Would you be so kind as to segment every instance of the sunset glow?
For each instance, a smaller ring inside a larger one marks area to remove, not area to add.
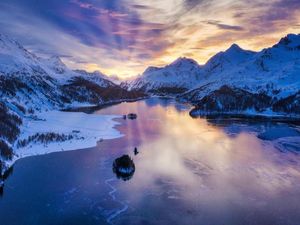
[[[45,56],[50,56],[57,53],[67,65],[74,69],[99,70],[109,75],[117,75],[121,77],[130,77],[141,73],[149,66],[163,66],[182,56],[193,58],[201,64],[205,63],[211,56],[218,52],[226,49],[233,43],[238,43],[243,49],[258,50],[272,45],[288,33],[299,33],[300,27],[300,0],[272,0],[268,1],[256,0],[252,1],[216,0],[207,1],[201,0],[147,0],[143,1],[133,0],[105,0],[101,1],[91,0],[60,0],[46,1],[24,0],[2,0],[0,4],[1,9],[0,16],[1,32],[12,35],[29,49],[38,55]]]

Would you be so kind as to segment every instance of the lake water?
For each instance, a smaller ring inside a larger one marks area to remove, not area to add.
[[[118,114],[137,113],[137,120],[127,120],[119,119],[120,124],[117,128],[125,135],[121,138],[103,141],[93,148],[74,151],[53,153],[48,155],[25,158],[16,162],[12,173],[6,181],[3,195],[0,199],[0,225],[52,225],[61,224],[74,225],[105,224],[126,224],[235,225],[259,224],[266,225],[300,225],[300,153],[300,143],[299,126],[267,122],[256,122],[243,120],[221,119],[216,120],[194,119],[189,116],[189,106],[181,104],[169,99],[153,98],[137,102],[117,104],[93,113],[99,114]],[[113,160],[127,153],[133,160],[135,165],[135,172],[129,180],[125,181],[116,177],[112,169]],[[136,146],[139,153],[135,155],[133,150]]]

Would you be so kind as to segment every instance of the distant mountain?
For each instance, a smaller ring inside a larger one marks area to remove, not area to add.
[[[88,72],[84,70],[75,70],[73,71],[78,74],[76,75],[83,76],[84,78],[94,82],[103,87],[115,86],[119,86],[117,84],[112,81],[111,80],[108,76],[100,72],[101,71]]]
[[[244,63],[248,61],[249,59],[255,55],[255,52],[244,50],[237,45],[238,44],[233,44],[231,47],[224,52],[221,52],[217,54],[210,59],[208,61],[203,67],[204,73],[204,75],[208,76],[210,74],[214,73],[218,73],[232,69],[234,67],[240,66]]]
[[[250,52],[240,54],[238,61],[235,57],[230,57],[226,56],[227,60],[220,60],[219,67],[223,69],[210,70],[210,73],[205,75],[203,80],[198,84],[198,88],[191,90],[179,98],[192,102],[197,106],[193,113],[204,113],[204,114],[217,112],[236,113],[249,113],[284,114],[288,113],[290,115],[300,114],[300,35],[290,34],[283,38],[275,45],[256,53]],[[210,64],[214,57],[203,67],[206,68],[211,68]],[[265,96],[262,101],[261,96]],[[232,66],[227,63],[230,61]],[[240,95],[241,91],[245,94]],[[228,105],[229,101],[232,104]]]
[[[205,65],[200,66],[193,59],[180,58],[171,64],[161,68],[150,67],[139,77],[127,85],[129,89],[140,90],[153,94],[174,96],[174,93],[181,100],[190,102],[194,104],[198,110],[205,114],[213,111],[224,112],[238,112],[243,113],[247,111],[253,113],[258,112],[300,113],[297,109],[300,89],[300,35],[293,34],[289,34],[272,47],[264,49],[260,52],[256,52],[245,50],[234,44],[225,51],[217,54],[207,61]],[[252,94],[254,100],[256,94],[262,94],[270,97],[270,102],[256,105],[253,103],[246,104],[241,108],[238,107],[240,97],[235,96],[234,92],[239,93],[245,93],[248,97]],[[228,96],[237,97],[230,107],[225,107]],[[289,105],[285,107],[281,106],[286,99],[289,99]],[[215,105],[209,104],[214,101]]]
[[[149,93],[162,95],[167,94],[176,94],[184,92],[192,88],[200,81],[201,77],[201,68],[195,60],[187,58],[179,58],[172,63],[166,66],[161,68],[157,67],[151,67],[147,68],[143,74],[139,77],[133,81],[128,85],[131,90],[142,90]]]
[[[75,101],[86,103],[100,104],[109,100],[120,100],[122,92],[124,99],[131,98],[131,93],[109,80],[107,76],[99,72],[89,73],[82,70],[73,71],[66,66],[59,57],[55,56],[46,59],[38,57],[27,50],[20,44],[7,36],[1,34],[0,37],[0,95],[2,100],[8,100],[14,98],[19,102],[27,102],[26,107],[32,107],[37,109],[46,107],[58,107],[65,106]],[[101,89],[112,89],[104,91]]]
[[[204,67],[206,70],[204,77],[198,84],[198,88],[204,89],[208,91],[201,90],[200,96],[218,88],[224,85],[232,86],[241,88],[254,92],[263,91],[273,95],[275,91],[277,97],[283,97],[295,93],[299,90],[300,81],[299,76],[300,67],[299,66],[300,54],[299,43],[300,35],[288,35],[288,36],[280,40],[280,42],[272,47],[268,48],[256,53],[247,51],[240,52],[242,50],[234,51],[240,53],[228,54],[231,50],[232,47],[223,53],[219,53],[210,59]],[[209,70],[212,66],[217,64],[220,69]]]

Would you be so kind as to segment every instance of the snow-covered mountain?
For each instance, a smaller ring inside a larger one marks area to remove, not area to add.
[[[36,113],[48,110],[57,110],[76,105],[98,105],[106,103],[138,98],[145,95],[139,92],[130,92],[109,80],[105,75],[99,72],[89,73],[82,71],[74,71],[70,69],[56,56],[46,59],[39,57],[25,49],[22,45],[5,35],[0,34],[0,137],[0,181],[1,179],[1,170],[4,165],[2,162],[13,157],[13,149],[19,136],[21,135],[21,128],[24,119],[36,117]],[[62,139],[58,134],[52,134],[48,137]]]
[[[218,62],[220,69],[205,74],[205,78],[197,85],[200,87],[212,83],[209,88],[214,90],[224,85],[232,86],[242,88],[251,91],[266,91],[270,94],[274,94],[274,91],[278,92],[277,96],[281,97],[289,95],[298,91],[300,82],[299,76],[300,66],[299,62],[300,58],[300,49],[298,48],[300,40],[300,35],[292,35],[292,34],[280,40],[280,42],[272,47],[268,48],[256,53],[243,50],[235,46],[234,53],[232,55],[232,47],[225,52],[227,60],[224,62],[224,57],[220,58]],[[212,62],[213,60],[215,64],[215,57],[211,58],[203,68],[211,68]],[[227,64],[229,60],[231,63]]]
[[[127,85],[132,89],[141,89],[150,93],[166,95],[174,95],[172,89],[179,90],[176,92],[179,99],[190,102],[196,105],[199,110],[204,112],[213,111],[239,112],[243,113],[248,110],[253,112],[262,111],[291,113],[289,112],[299,113],[299,110],[291,110],[297,108],[300,88],[300,35],[293,34],[289,34],[272,47],[264,49],[260,52],[256,52],[245,50],[234,44],[224,52],[220,52],[207,61],[205,65],[199,66],[195,61],[185,58],[181,58],[163,68],[150,67],[138,78]],[[266,95],[270,100],[266,103],[263,99],[263,104],[246,103],[243,107],[239,108],[238,105],[242,98],[238,97],[241,92],[247,96],[253,95],[254,100],[256,95]],[[230,106],[226,106],[229,101],[228,96],[235,98]],[[289,104],[294,104],[283,107],[282,104],[289,98]],[[179,95],[180,91],[185,93]]]
[[[198,83],[198,88],[188,91],[179,98],[195,103],[196,107],[193,114],[202,113],[225,112],[244,113],[248,112],[253,113],[261,112],[276,113],[300,114],[300,103],[299,99],[300,87],[300,35],[290,34],[283,38],[275,45],[256,53],[244,51],[239,48],[235,47],[235,54],[226,54],[227,60],[224,61],[224,54],[232,50],[231,48],[225,52],[216,55],[223,55],[223,57],[213,57],[204,67],[209,73],[206,72],[203,79]],[[252,96],[256,101],[250,102],[245,100],[246,96]],[[219,65],[213,70],[206,69],[212,67],[212,65]],[[258,96],[263,96],[267,97],[259,100]],[[240,56],[236,57],[238,51]],[[239,94],[243,91],[243,95]],[[232,57],[228,56],[235,55]]]
[[[118,93],[122,93],[125,99],[131,97],[131,93],[120,87],[111,81],[103,74],[99,72],[90,73],[80,70],[74,71],[70,69],[62,62],[60,58],[56,56],[46,59],[38,57],[25,49],[22,45],[6,36],[1,34],[0,39],[0,87],[1,85],[0,95],[2,100],[13,99],[19,102],[27,102],[26,107],[41,108],[40,105],[51,107],[60,107],[76,100],[83,103],[87,103],[100,104],[109,99],[114,100],[120,97]],[[101,89],[107,89],[105,92]]]
[[[201,68],[195,60],[187,58],[179,58],[172,63],[166,66],[161,68],[155,67],[148,67],[142,75],[133,81],[128,84],[130,90],[142,90],[149,93],[158,94],[162,95],[165,94],[176,94],[184,92],[192,88],[200,81],[201,77]]]
[[[207,78],[210,74],[219,73],[220,73],[224,71],[227,71],[234,67],[240,66],[244,63],[245,63],[255,55],[255,52],[244,50],[237,45],[238,44],[233,44],[230,48],[223,52],[218,53],[210,59],[208,61],[203,67],[203,73]]]

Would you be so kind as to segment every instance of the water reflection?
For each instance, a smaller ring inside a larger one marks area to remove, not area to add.
[[[176,104],[176,100],[172,98],[162,97],[160,98],[150,98],[145,100],[146,105],[149,107],[155,107],[160,106],[168,110],[169,106],[170,107],[174,109],[178,112],[182,112],[185,111],[190,108],[189,106],[182,104]]]
[[[159,104],[159,99],[149,104],[149,100],[112,106],[94,113],[126,115],[133,112],[138,114],[138,120],[121,120],[118,129],[126,136],[112,140],[105,140],[93,149],[52,154],[47,156],[33,157],[18,161],[14,174],[7,180],[5,193],[0,202],[0,222],[7,225],[16,224],[106,224],[105,221],[115,224],[156,224],[205,225],[209,224],[220,225],[250,225],[254,224],[291,225],[298,225],[300,220],[300,154],[290,153],[291,145],[299,149],[300,140],[297,133],[286,128],[299,130],[300,128],[278,123],[255,123],[243,120],[234,121],[219,120],[215,123],[205,119],[194,119],[190,117],[187,110],[177,110],[187,106],[169,100]],[[122,160],[117,160],[125,155],[125,170],[119,170]],[[261,139],[256,136],[263,134],[265,138]],[[277,126],[285,129],[275,130]],[[40,217],[36,220],[38,211]],[[18,218],[14,215],[17,210]],[[286,151],[278,151],[279,148]],[[134,162],[130,157],[134,157]]]
[[[216,123],[203,119],[194,119],[190,117],[187,111],[179,111],[172,99],[169,103],[157,104],[152,103],[150,109],[147,102],[141,102],[131,106],[142,116],[134,123],[127,123],[119,128],[126,134],[124,138],[129,146],[138,143],[138,148],[142,153],[135,161],[138,170],[130,183],[118,184],[118,193],[129,202],[136,210],[130,214],[122,215],[115,224],[138,224],[146,221],[152,224],[166,224],[172,221],[176,224],[202,224],[286,224],[277,221],[282,221],[282,215],[293,224],[297,224],[300,216],[293,214],[293,210],[300,210],[300,204],[292,198],[300,199],[300,156],[289,152],[283,153],[277,150],[279,142],[269,142],[258,139],[258,134],[272,127],[282,126],[282,124],[263,122],[255,123],[245,120],[232,121],[219,119]],[[152,221],[155,212],[160,212],[160,220]],[[117,112],[128,109],[120,107],[113,109]],[[145,214],[144,208],[150,211]],[[180,212],[177,216],[173,211]]]

